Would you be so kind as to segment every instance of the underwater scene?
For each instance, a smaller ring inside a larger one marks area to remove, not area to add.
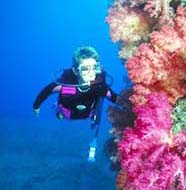
[[[24,1],[2,0],[0,4],[0,74],[1,78],[0,83],[1,90],[0,97],[0,190],[134,190],[186,190],[186,0],[99,0],[89,1],[81,0],[77,1],[41,0]]]

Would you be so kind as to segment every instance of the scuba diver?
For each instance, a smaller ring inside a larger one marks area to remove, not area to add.
[[[57,102],[57,112],[56,114],[59,119],[81,119],[90,118],[92,121],[91,129],[96,128],[95,138],[93,142],[95,146],[95,141],[98,133],[102,108],[103,100],[105,98],[114,103],[116,102],[117,94],[113,92],[109,85],[106,82],[106,74],[102,66],[99,61],[99,56],[97,52],[93,47],[87,46],[77,48],[73,55],[73,63],[72,68],[64,70],[61,76],[57,80],[52,82],[42,89],[41,91],[34,101],[33,108],[36,115],[39,115],[40,109],[41,104],[53,93],[57,92],[59,94]],[[91,157],[95,155],[90,155]]]
[[[57,104],[57,117],[60,119],[66,118],[69,119],[76,119],[93,118],[97,103],[99,97],[105,97],[109,100],[114,103],[116,100],[117,94],[112,91],[109,85],[107,85],[105,80],[106,74],[103,70],[102,66],[99,61],[99,56],[95,49],[91,47],[84,46],[79,48],[74,52],[73,59],[73,65],[71,69],[66,69],[62,74],[62,76],[55,81],[49,84],[43,89],[41,91],[35,100],[33,106],[34,111],[37,116],[40,111],[40,106],[52,93],[57,92],[59,93]]]

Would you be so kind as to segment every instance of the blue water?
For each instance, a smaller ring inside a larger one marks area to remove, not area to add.
[[[49,190],[53,189],[58,190],[83,190],[96,189],[115,190],[115,172],[109,171],[109,162],[102,151],[104,142],[109,138],[108,130],[111,126],[108,122],[106,116],[106,108],[111,104],[105,100],[104,104],[102,122],[98,142],[98,149],[96,162],[91,164],[87,162],[87,154],[88,146],[94,135],[90,128],[90,121],[58,121],[55,116],[55,112],[52,106],[56,99],[56,95],[51,96],[41,107],[41,113],[39,118],[35,118],[32,112],[32,105],[35,98],[42,87],[53,80],[53,74],[60,69],[71,67],[72,52],[78,47],[84,45],[90,45],[95,47],[99,53],[100,57],[105,69],[113,78],[114,82],[112,87],[114,91],[118,92],[127,86],[127,82],[122,81],[126,75],[126,71],[118,57],[117,53],[118,49],[117,45],[112,43],[109,34],[109,28],[105,21],[105,17],[107,13],[108,3],[106,0],[96,0],[92,1],[82,0],[77,1],[41,0],[30,0],[26,1],[22,0],[2,0],[0,4],[0,74],[1,77],[0,84],[1,91],[0,99],[0,190]]]

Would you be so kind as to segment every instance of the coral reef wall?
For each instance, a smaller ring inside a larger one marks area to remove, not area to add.
[[[186,1],[170,0],[114,0],[109,10],[106,19],[110,27],[110,33],[112,41],[119,43],[119,54],[120,58],[126,60],[125,68],[127,68],[129,77],[133,83],[133,87],[130,91],[124,91],[120,97],[119,106],[109,108],[108,113],[108,117],[113,127],[110,132],[113,136],[113,140],[116,148],[112,153],[111,158],[112,162],[120,162],[120,169],[116,181],[117,190],[186,190],[186,6],[185,8]]]

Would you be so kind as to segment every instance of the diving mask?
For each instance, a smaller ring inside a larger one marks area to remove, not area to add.
[[[95,72],[95,74],[101,74],[102,72],[102,68],[103,68],[101,64],[99,63],[101,62],[97,62],[93,65],[87,65],[89,64],[85,65],[80,65],[78,68],[79,72],[85,75],[86,75],[92,72]]]
[[[79,75],[81,78],[83,82],[87,82],[94,81],[96,79],[96,75],[102,73],[102,67],[100,63],[101,62],[96,62],[96,60],[92,58],[85,58],[87,59],[83,59],[82,58],[81,63],[78,68],[79,74]]]
[[[82,59],[80,64],[78,68],[79,72],[82,74],[87,75],[93,73],[97,74],[101,74],[103,69],[101,64],[99,63],[101,62],[97,62],[94,58],[84,58],[86,59]]]

